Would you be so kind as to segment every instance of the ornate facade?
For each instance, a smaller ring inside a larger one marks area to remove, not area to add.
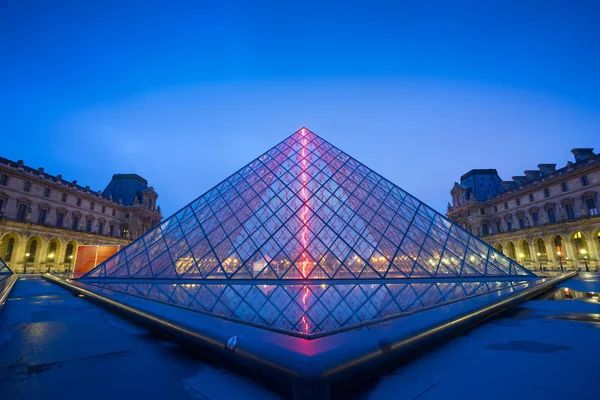
[[[90,190],[89,186],[82,187],[75,181],[65,181],[60,174],[56,176],[45,173],[43,168],[36,169],[28,167],[20,160],[16,162],[0,157],[0,256],[16,273],[64,272],[72,270],[79,244],[116,244],[125,245],[142,235],[160,222],[162,216],[156,202],[158,195],[152,187],[148,187],[146,180],[135,174],[116,174],[103,192]]]
[[[595,155],[592,148],[571,150],[576,160],[557,170],[555,164],[539,164],[538,169],[525,171],[523,176],[514,176],[511,181],[502,181],[495,169],[474,169],[461,177],[461,183],[455,183],[451,191],[452,203],[448,205],[447,216],[467,230],[479,236],[488,243],[508,256],[531,269],[583,269],[600,270],[600,214],[598,208],[598,194],[600,190],[600,155]]]

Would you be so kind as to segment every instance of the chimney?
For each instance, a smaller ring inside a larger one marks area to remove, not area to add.
[[[516,186],[520,186],[522,185],[528,180],[526,176],[513,176],[512,178],[516,185]]]
[[[542,177],[545,177],[555,172],[556,170],[556,164],[538,164],[538,167],[540,171]]]
[[[541,176],[541,174],[539,170],[525,170],[524,173],[528,181],[533,181],[531,180],[539,179]]]
[[[583,162],[587,161],[594,157],[594,155],[593,148],[575,148],[571,150],[575,158],[575,163]]]

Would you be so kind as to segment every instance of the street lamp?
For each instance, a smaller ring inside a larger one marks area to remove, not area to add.
[[[537,252],[537,255],[539,263],[540,271],[544,272],[543,271],[543,270],[541,262],[541,253],[539,252]]]
[[[587,254],[586,256],[587,251],[585,249],[581,249],[580,252],[580,254],[584,256],[584,262],[586,270],[586,272],[589,272],[589,268],[587,262]]]
[[[561,272],[561,273],[565,271],[563,271],[562,256],[562,252],[561,251],[557,251],[557,256],[558,254],[559,261]]]
[[[26,272],[27,265],[30,255],[30,254],[28,251],[25,255],[24,272],[25,274]]]

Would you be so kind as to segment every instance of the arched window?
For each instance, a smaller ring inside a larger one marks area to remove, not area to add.
[[[562,237],[560,236],[556,236],[554,240],[554,244],[556,253],[559,258],[560,259],[564,259],[567,257],[566,250],[564,249]]]
[[[498,243],[495,245],[495,249],[502,253],[503,253],[503,248],[501,244],[502,243]]]
[[[37,250],[37,239],[32,239],[29,245],[29,249],[27,250],[26,257],[26,262],[34,262]]]
[[[507,254],[511,259],[516,260],[516,250],[514,244],[511,242],[510,241],[507,245]]]
[[[63,262],[66,263],[71,264],[73,259],[74,247],[73,243],[71,242],[69,242],[66,247],[65,254]]]
[[[582,258],[587,255],[588,251],[586,240],[584,235],[580,232],[576,232],[573,236],[573,239],[575,244],[577,257],[581,257]]]
[[[527,261],[531,260],[530,248],[529,245],[528,241],[524,240],[521,243],[521,249],[522,253],[520,254],[520,258]]]
[[[536,245],[536,252],[539,253],[540,257],[547,257],[547,252],[545,242],[542,238],[538,238],[535,243]]]
[[[47,262],[50,263],[54,263],[55,257],[56,257],[57,247],[57,243],[54,239],[48,244],[47,255]]]
[[[7,262],[11,261],[14,249],[14,247],[15,239],[11,237],[9,238],[5,238],[2,242],[1,246],[3,251],[0,255],[2,256],[3,260]],[[3,247],[6,246],[5,248]]]

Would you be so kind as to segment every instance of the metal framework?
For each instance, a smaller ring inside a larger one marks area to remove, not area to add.
[[[447,219],[437,212],[307,129],[302,128],[207,192],[105,262],[88,273],[84,278],[275,280],[429,278],[533,276],[530,272]]]
[[[13,273],[12,271],[4,261],[0,258],[0,281],[1,281],[8,277],[12,275]]]

